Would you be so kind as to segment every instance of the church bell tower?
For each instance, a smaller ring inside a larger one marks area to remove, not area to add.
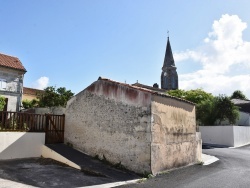
[[[178,75],[176,69],[178,68],[176,68],[173,56],[169,39],[169,37],[168,37],[166,49],[164,61],[162,69],[161,80],[161,88],[167,90],[174,90],[178,89]]]

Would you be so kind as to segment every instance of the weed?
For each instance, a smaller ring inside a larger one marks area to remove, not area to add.
[[[205,164],[204,163],[203,161],[200,161],[196,164],[201,165]]]

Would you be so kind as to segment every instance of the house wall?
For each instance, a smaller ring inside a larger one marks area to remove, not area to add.
[[[200,126],[200,130],[202,139],[204,143],[211,144],[228,146],[233,147],[240,146],[248,144],[250,144],[250,127],[248,126],[236,126],[233,125],[229,126]]]
[[[7,111],[10,111],[14,112],[18,111],[17,105],[18,107],[20,103],[19,104],[20,100],[19,102],[19,95],[15,93],[7,92],[0,92],[0,95],[6,98],[8,98]]]
[[[239,111],[239,119],[237,119],[235,124],[237,125],[244,126],[250,126],[250,114],[245,112]],[[227,120],[223,120],[225,121],[219,122],[218,119],[215,123],[215,125],[225,125],[223,126],[227,125],[227,126],[232,124]]]
[[[45,133],[38,133],[18,132],[0,132],[0,160],[6,159],[25,158],[36,157],[40,157],[42,154],[42,147],[45,143]]]
[[[120,163],[127,168],[139,173],[151,172],[151,155],[150,157],[151,145],[151,94],[119,84],[99,80],[93,84],[70,100],[67,105],[65,115],[66,115],[65,126],[65,143],[71,143],[73,147],[83,152],[93,156],[99,156],[99,158],[104,158],[113,163]]]
[[[246,126],[250,126],[250,114],[249,113],[241,112],[240,110],[239,115],[239,121],[238,119],[236,123],[237,125]]]
[[[36,95],[28,94],[23,94],[22,100],[29,100],[30,101],[34,99],[37,99],[37,96]]]
[[[192,104],[176,100],[177,99],[163,97],[154,95],[152,99],[152,127],[151,160],[151,165],[153,174],[157,173],[164,170],[174,168],[191,164],[201,161],[201,141],[198,133],[196,137],[196,133],[195,106]]]
[[[10,111],[19,111],[19,110],[21,103],[22,97],[21,92],[22,94],[23,80],[23,72],[17,70],[0,67],[0,79],[2,79],[6,80],[6,89],[2,90],[1,88],[0,92],[0,96],[1,95],[7,98],[8,98],[8,103],[7,110]]]

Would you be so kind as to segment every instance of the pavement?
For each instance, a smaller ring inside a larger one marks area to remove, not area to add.
[[[168,173],[161,174],[153,178],[150,178],[145,181],[141,181],[140,183],[118,186],[124,188],[174,188],[201,188],[199,187],[206,188],[250,188],[250,145],[246,145],[248,146],[234,148],[224,147],[210,147],[202,150],[204,154],[217,157],[220,160],[208,165],[193,165],[181,168],[167,172]]]
[[[105,163],[101,161],[86,155],[76,150],[71,149],[62,145],[56,148],[53,144],[48,147],[65,156],[81,166],[82,170],[78,170],[70,167],[58,162],[51,159],[39,158],[20,159],[4,160],[0,161],[0,187],[3,188],[18,187],[16,188],[37,187],[68,187],[66,188],[75,187],[87,187],[104,188],[120,186],[128,184],[135,183],[141,181],[142,177],[130,171],[115,168],[109,164]],[[208,165],[218,160],[219,159],[211,155],[206,154],[202,154],[203,165]]]
[[[104,177],[108,177],[116,181],[124,181],[136,179],[140,178],[142,178],[134,173],[134,172],[123,169],[123,166],[120,164],[111,165],[108,161],[105,160],[101,161],[96,158],[92,157],[81,152],[75,149],[64,144],[48,144],[46,146],[69,160],[74,163],[81,167],[81,171],[89,175]]]
[[[0,187],[9,188],[16,187],[20,188],[33,187],[53,187],[57,188],[65,187],[69,188],[78,187],[85,187],[103,185],[100,187],[112,187],[125,184],[126,183],[132,183],[142,177],[138,176],[129,172],[116,169],[109,168],[112,173],[123,174],[123,180],[103,174],[97,174],[89,172],[84,172],[70,167],[58,162],[51,159],[39,158],[29,158],[27,159],[20,159],[4,160],[0,161]]]

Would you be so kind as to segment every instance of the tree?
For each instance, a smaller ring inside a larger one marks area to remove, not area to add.
[[[26,109],[32,108],[38,106],[38,101],[39,100],[35,99],[30,100],[26,99],[22,101],[22,106],[25,110]]]
[[[201,89],[197,89],[195,90],[191,90],[187,91],[181,90],[176,90],[168,91],[167,94],[187,100],[192,102],[196,104],[196,119],[199,124],[206,125],[214,125],[217,121],[219,124],[223,121],[227,121],[232,124],[235,124],[236,121],[239,117],[239,111],[237,107],[232,103],[229,97],[222,95],[217,96],[215,97],[211,94],[206,92]]]
[[[212,100],[206,100],[202,101],[198,104],[196,106],[196,120],[199,122],[196,122],[202,125],[214,125],[216,121],[217,117],[217,110],[216,105],[214,97]]]
[[[176,90],[171,90],[167,91],[167,94],[171,96],[173,96],[184,99],[186,98],[186,92],[187,91],[178,89]]]
[[[0,96],[0,110],[1,112],[4,108],[5,104],[5,98],[2,96]]]
[[[202,102],[202,101],[211,100],[213,99],[213,95],[210,93],[208,93],[204,91],[201,89],[195,89],[197,90],[192,90],[186,91],[186,95],[185,99],[194,103],[198,104]]]
[[[230,97],[230,99],[238,99],[247,100],[247,97],[241,92],[243,91],[237,90],[235,91],[234,91]]]
[[[224,95],[219,95],[219,96],[214,99],[216,99],[217,119],[219,121],[219,125],[222,121],[228,120],[230,124],[235,124],[237,119],[239,118],[239,111],[238,107],[237,107],[231,102],[230,98]]]
[[[71,92],[71,90],[66,90],[66,88],[65,87],[61,87],[57,89],[55,88],[57,87],[50,86],[46,88],[45,88],[43,93],[38,94],[38,106],[41,107],[51,107],[60,106],[65,107],[67,103],[67,102],[70,98],[74,96],[74,93]]]
[[[197,105],[197,120],[203,125],[210,125],[221,124],[222,121],[227,121],[231,124],[235,124],[237,119],[239,118],[239,110],[231,101],[229,97],[223,95],[219,95],[210,100],[203,101]]]
[[[207,100],[211,100],[213,97],[214,96],[210,93],[208,93],[204,91],[201,89],[196,89],[194,90],[187,90],[189,91],[181,90],[171,90],[167,92],[167,94],[190,101],[197,104],[201,103],[203,101]]]

